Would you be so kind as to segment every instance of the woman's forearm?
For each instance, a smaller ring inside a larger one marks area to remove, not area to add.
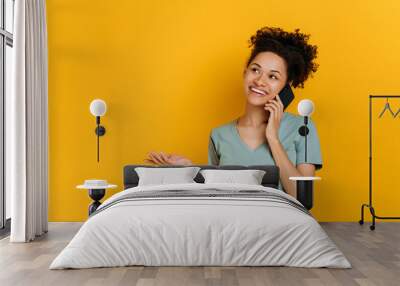
[[[296,167],[289,159],[285,150],[279,140],[273,139],[269,139],[268,141],[275,163],[279,167],[280,171],[280,177],[283,187],[287,192],[289,194],[296,198],[296,182],[289,180],[289,177],[294,176],[302,176],[300,172],[298,171]]]

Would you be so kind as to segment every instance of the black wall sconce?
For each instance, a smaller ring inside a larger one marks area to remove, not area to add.
[[[305,139],[305,163],[307,163],[307,136],[309,132],[309,130],[307,126],[309,117],[314,111],[314,105],[312,101],[308,99],[304,99],[299,102],[298,107],[298,114],[304,117],[304,125],[300,127],[298,131],[300,135],[304,137]]]
[[[105,101],[104,101],[100,99],[96,99],[91,102],[90,107],[90,111],[96,118],[96,124],[97,126],[95,130],[95,134],[97,135],[97,162],[99,162],[99,137],[104,135],[106,131],[105,127],[100,125],[100,117],[105,115],[107,108]]]

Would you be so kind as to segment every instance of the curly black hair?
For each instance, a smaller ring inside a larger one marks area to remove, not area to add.
[[[288,78],[287,82],[291,84],[294,88],[299,87],[304,88],[304,83],[311,74],[316,72],[319,65],[314,62],[317,55],[317,46],[308,44],[309,35],[299,32],[299,29],[295,29],[295,31],[291,33],[283,30],[277,27],[263,27],[256,32],[249,40],[250,44],[249,47],[253,47],[246,66],[248,66],[258,53],[269,51],[281,56],[286,62],[287,66]]]

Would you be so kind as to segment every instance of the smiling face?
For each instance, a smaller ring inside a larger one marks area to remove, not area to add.
[[[286,83],[287,79],[287,66],[285,61],[283,58],[272,52],[259,52],[249,64],[244,73],[244,91],[248,102],[253,105],[262,106],[269,100],[273,98],[282,90]]]

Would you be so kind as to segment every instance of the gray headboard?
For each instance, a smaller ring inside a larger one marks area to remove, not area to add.
[[[253,165],[249,166],[233,165],[224,165],[220,166],[206,165],[190,165],[193,166],[199,167],[202,169],[223,169],[225,170],[254,169],[267,171],[262,180],[262,185],[268,187],[278,188],[279,180],[279,167],[272,165]],[[139,184],[138,183],[139,177],[134,169],[137,167],[162,168],[168,167],[169,168],[174,167],[178,168],[187,166],[165,166],[143,165],[128,165],[124,167],[124,189],[135,187]],[[194,180],[198,183],[204,183],[204,179],[199,171]]]

